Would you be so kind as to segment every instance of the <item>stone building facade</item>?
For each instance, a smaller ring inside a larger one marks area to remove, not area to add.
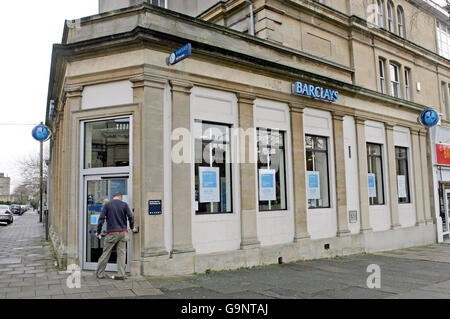
[[[94,230],[102,205],[119,189],[134,212],[140,232],[131,236],[128,252],[128,270],[133,274],[156,275],[182,274],[297,260],[393,249],[436,242],[437,228],[429,133],[417,120],[422,111],[432,107],[442,113],[439,82],[450,82],[449,60],[440,54],[442,43],[437,40],[437,20],[448,26],[448,15],[421,1],[358,1],[254,0],[249,11],[249,2],[243,0],[213,1],[205,7],[176,8],[187,15],[170,9],[182,2],[168,0],[154,5],[124,1],[100,2],[100,14],[85,18],[65,28],[62,44],[54,44],[48,97],[47,124],[52,128],[49,203],[52,240],[63,263],[76,263],[87,269],[94,269],[102,248],[102,240],[95,239]],[[169,54],[189,43],[193,54],[175,65],[167,65]],[[116,267],[113,254],[108,270]],[[442,118],[441,126],[448,126],[449,122]]]

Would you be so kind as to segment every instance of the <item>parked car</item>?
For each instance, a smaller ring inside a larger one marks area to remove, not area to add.
[[[20,205],[20,207],[22,211],[23,214],[25,211],[26,213],[27,209],[25,205]]]
[[[11,211],[10,206],[6,205],[0,205],[0,223],[4,223],[9,224],[13,223],[14,219],[13,215]]]
[[[12,213],[15,214],[22,215],[24,212],[20,205],[14,204],[10,206],[11,210]]]

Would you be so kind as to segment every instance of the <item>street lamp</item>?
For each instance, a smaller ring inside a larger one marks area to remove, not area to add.
[[[41,122],[40,124],[33,128],[32,133],[33,138],[38,141],[40,142],[40,213],[39,211],[40,217],[40,222],[42,222],[43,200],[43,143],[48,140],[49,140],[51,136],[51,132],[50,129]]]

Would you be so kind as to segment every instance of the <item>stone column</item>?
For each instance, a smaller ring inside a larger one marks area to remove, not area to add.
[[[423,179],[422,175],[421,154],[419,136],[419,129],[411,128],[410,130],[411,134],[412,156],[412,162],[414,178],[414,189],[415,199],[416,221],[416,226],[423,225],[425,224],[424,215],[423,192]]]
[[[177,254],[194,252],[192,241],[192,197],[193,191],[191,187],[191,166],[195,156],[191,156],[191,140],[186,141],[186,147],[183,148],[183,155],[184,159],[180,162],[175,162],[172,158],[172,190],[173,246],[173,254]],[[171,80],[172,90],[172,131],[180,129],[185,129],[192,134],[194,133],[191,127],[191,106],[190,99],[192,84],[185,82]],[[172,146],[180,142],[176,140],[172,142]]]
[[[427,130],[422,129],[419,133],[420,146],[421,160],[422,174],[423,194],[424,214],[425,220],[427,224],[433,224],[433,221],[431,211],[430,191],[429,182],[429,170],[427,156],[428,151],[427,140],[426,135],[427,137]]]
[[[365,118],[355,117],[357,138],[358,168],[359,185],[360,209],[360,226],[361,224],[360,232],[362,233],[372,231],[370,223],[369,208],[368,181],[367,149],[366,143],[365,128]]]
[[[134,141],[135,145],[133,173],[133,196],[139,208],[135,210],[135,214],[136,224],[140,224],[140,233],[134,238],[138,237],[138,242],[135,243],[135,252],[141,253],[142,257],[151,257],[164,255],[168,255],[165,245],[164,234],[164,215],[148,215],[148,200],[164,200],[164,150],[163,117],[164,91],[167,80],[147,75],[145,75],[132,79],[133,85],[133,89],[134,103],[140,103],[140,126],[133,129],[140,129],[140,141]]]
[[[292,153],[294,174],[293,178],[294,182],[294,207],[295,229],[294,241],[298,243],[301,239],[310,238],[307,227],[307,207],[308,203],[306,193],[306,177],[305,154],[304,136],[303,127],[303,106],[297,103],[292,102],[289,104],[290,108],[292,139]]]
[[[257,218],[256,214],[257,210],[256,177],[256,133],[253,114],[254,103],[255,97],[244,94],[238,94],[239,124],[240,131],[239,140],[240,149],[239,154],[240,177],[241,215],[241,249],[248,249],[260,246],[257,236]]]
[[[333,120],[334,147],[335,161],[335,170],[336,192],[336,202],[337,224],[337,236],[340,237],[345,236],[350,234],[350,231],[348,227],[347,206],[346,187],[345,157],[343,125],[344,113],[332,112]]]
[[[391,229],[396,229],[401,227],[399,220],[399,214],[397,181],[396,158],[394,136],[394,125],[390,123],[385,123],[386,139],[387,168],[389,188],[389,199],[390,207],[391,225]]]
[[[67,234],[66,240],[67,250],[67,264],[78,264],[80,260],[79,251],[79,246],[83,242],[79,236],[79,227],[82,227],[79,223],[79,197],[84,195],[79,193],[79,171],[81,163],[79,163],[79,153],[80,147],[78,146],[80,142],[78,133],[79,131],[79,122],[72,122],[72,113],[81,109],[81,104],[83,87],[79,86],[71,87],[65,87],[66,98],[64,110],[62,116],[61,129],[62,155],[61,160],[62,184],[59,190],[63,201],[61,206],[62,212],[66,212],[66,217],[63,226],[62,232]],[[79,194],[77,197],[72,194]]]

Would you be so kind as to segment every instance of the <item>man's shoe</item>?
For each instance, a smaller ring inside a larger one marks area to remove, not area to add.
[[[114,280],[124,280],[125,278],[126,277],[116,276],[111,276],[111,279]]]

